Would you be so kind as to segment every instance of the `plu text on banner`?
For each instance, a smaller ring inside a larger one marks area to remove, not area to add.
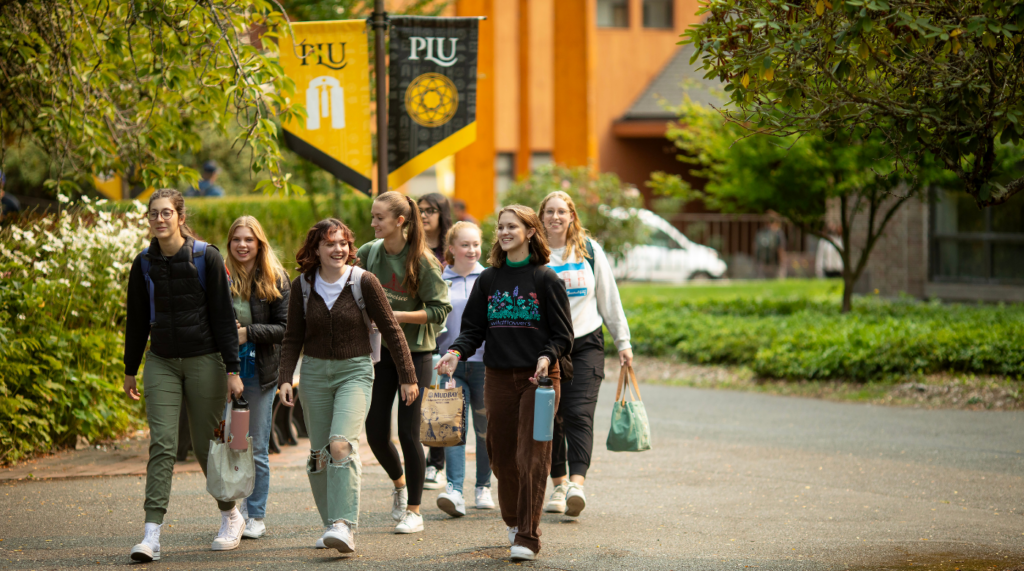
[[[476,137],[476,83],[479,22],[477,18],[444,18],[403,16],[390,18],[390,54],[388,132],[388,186],[394,189],[436,163],[472,143]]]
[[[304,120],[297,117],[282,124],[284,139],[290,149],[360,191],[369,194],[372,186],[370,176],[372,166],[370,120],[370,94],[367,25],[365,20],[346,20],[293,23],[294,43],[290,35],[283,36],[280,43],[280,61],[285,73],[295,84],[295,92],[285,95],[304,103],[308,117]]]

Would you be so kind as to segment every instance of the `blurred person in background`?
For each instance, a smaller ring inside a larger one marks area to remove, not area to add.
[[[761,279],[771,278],[784,279],[786,275],[786,239],[779,219],[773,216],[768,226],[758,231],[755,236],[755,257],[757,264],[757,277]]]
[[[208,160],[202,165],[201,174],[201,179],[198,184],[198,188],[194,187],[190,188],[186,195],[192,197],[223,197],[225,193],[223,189],[215,182],[220,172],[220,168],[214,160]]]
[[[455,221],[469,222],[478,225],[479,223],[475,218],[468,214],[466,203],[460,199],[454,199],[452,202],[453,217]]]
[[[842,276],[843,268],[843,262],[840,253],[835,246],[843,247],[843,242],[840,234],[840,230],[833,224],[829,224],[826,229],[826,233],[835,245],[824,239],[819,239],[815,256],[815,274],[820,278],[833,278]]]

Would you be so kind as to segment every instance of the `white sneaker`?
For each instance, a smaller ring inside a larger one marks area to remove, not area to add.
[[[439,470],[429,465],[426,469],[424,484],[423,488],[428,490],[441,489],[445,487],[445,472],[443,469]]]
[[[565,495],[565,502],[566,508],[564,512],[566,516],[575,517],[579,516],[586,506],[586,498],[584,493],[583,486],[571,482]]]
[[[146,523],[144,530],[144,539],[138,544],[133,547],[130,553],[130,558],[134,561],[141,562],[160,561],[160,546],[159,542],[161,525],[153,523]]]
[[[245,521],[245,527],[242,534],[243,538],[257,539],[265,535],[266,529],[263,518],[247,518]]]
[[[422,532],[424,528],[421,515],[407,510],[396,527],[394,532],[397,534],[408,534]]]
[[[211,546],[211,550],[218,551],[232,550],[238,547],[245,527],[245,521],[236,507],[229,511],[222,511],[222,524],[218,533]]]
[[[464,497],[461,492],[454,490],[453,483],[448,483],[445,492],[440,493],[437,499],[437,504],[438,508],[453,517],[460,517],[466,514]]]
[[[515,540],[516,535],[518,532],[518,527],[506,527],[510,546],[515,544]]]
[[[495,505],[489,487],[477,487],[475,490],[475,509],[495,509]]]
[[[517,545],[513,545],[510,550],[511,554],[511,561],[533,561],[536,557],[536,553],[526,547]]]
[[[335,549],[341,553],[354,553],[354,537],[348,524],[343,521],[337,521],[325,532],[321,539],[325,548],[331,548]]]
[[[566,512],[566,494],[568,490],[568,482],[563,482],[555,487],[545,506],[543,511],[546,513],[556,513],[560,514]]]
[[[326,546],[324,544],[324,539],[325,538],[321,537],[316,540],[314,547],[316,549],[326,549]],[[328,529],[330,529],[329,525],[328,527],[324,527],[325,534]]]
[[[393,505],[391,515],[395,521],[400,521],[407,510],[408,502],[408,489],[406,485],[401,488],[395,488],[392,493],[393,495]]]

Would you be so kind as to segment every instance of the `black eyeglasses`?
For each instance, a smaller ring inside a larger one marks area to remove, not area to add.
[[[425,208],[420,210],[421,216],[425,215],[428,216],[436,214],[437,214],[441,211],[438,208],[434,207],[428,207],[430,208]]]
[[[154,210],[149,212],[148,216],[149,220],[156,220],[159,218],[166,220],[170,220],[176,211],[169,209],[165,209],[158,212]]]

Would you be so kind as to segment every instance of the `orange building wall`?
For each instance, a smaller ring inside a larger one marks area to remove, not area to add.
[[[675,0],[675,29],[647,29],[642,27],[642,0],[630,0],[630,28],[596,28],[595,112],[598,147],[598,162],[602,171],[618,173],[628,182],[641,186],[650,171],[672,165],[672,153],[668,146],[660,147],[656,157],[650,154],[653,149],[650,145],[634,145],[634,140],[620,140],[612,134],[612,124],[624,114],[679,48],[677,44],[685,28],[698,21],[696,14],[699,7],[697,0]],[[553,33],[554,0],[530,0],[530,38],[531,88],[530,103],[531,144],[534,152],[551,152],[553,145]],[[517,2],[495,2],[496,43],[495,50],[496,122],[497,152],[514,153],[518,150],[518,31]],[[649,161],[658,168],[648,170]]]

